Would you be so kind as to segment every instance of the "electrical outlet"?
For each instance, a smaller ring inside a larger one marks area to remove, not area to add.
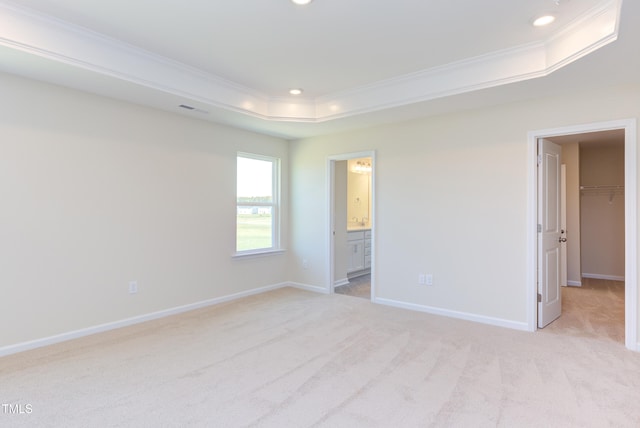
[[[426,277],[426,285],[431,286],[433,285],[433,275],[431,274],[427,274]]]
[[[302,261],[302,265],[303,269],[307,269],[309,268],[309,264],[307,259],[303,259]]]
[[[129,294],[136,294],[138,291],[138,285],[137,281],[130,281],[129,284]]]
[[[426,283],[426,275],[421,273],[418,277],[418,284],[423,285],[427,284]]]

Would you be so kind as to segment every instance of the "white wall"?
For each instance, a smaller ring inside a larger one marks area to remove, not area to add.
[[[281,157],[283,173],[283,244],[287,247],[288,204],[288,142],[179,116],[7,75],[0,75],[0,196],[2,207],[0,211],[0,348],[6,346],[107,323],[287,281],[287,255],[239,260],[231,259],[235,246],[235,158],[237,150]],[[127,291],[129,280],[139,281],[139,294],[131,296]]]
[[[424,307],[444,309],[518,327],[526,326],[527,136],[528,131],[640,116],[640,87],[632,86],[593,92],[584,91],[568,97],[540,99],[416,120],[341,134],[305,139],[291,145],[291,196],[297,201],[292,207],[292,250],[300,257],[309,258],[312,268],[304,271],[296,264],[291,265],[291,278],[297,282],[326,287],[326,204],[326,159],[329,155],[370,150],[376,150],[375,277],[377,297]],[[418,273],[433,273],[433,287],[418,286]]]

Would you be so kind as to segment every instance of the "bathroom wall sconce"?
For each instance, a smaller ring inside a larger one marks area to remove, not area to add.
[[[370,174],[372,170],[371,163],[362,161],[357,161],[353,167],[352,168],[352,172],[360,174]]]

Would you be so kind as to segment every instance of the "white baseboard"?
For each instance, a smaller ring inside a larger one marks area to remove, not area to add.
[[[582,286],[582,282],[580,281],[574,281],[568,280],[567,283],[568,286],[580,287]]]
[[[519,322],[497,318],[462,312],[444,309],[394,300],[382,298],[375,298],[374,303],[422,312],[475,322],[513,329],[523,331],[529,331],[528,326],[526,322]]]
[[[291,282],[289,282],[284,285],[288,286],[303,290],[314,292],[322,294],[330,294],[329,290],[323,287],[310,285],[306,284]]]
[[[347,273],[348,280],[350,278],[356,278],[362,276],[367,275],[371,273],[371,269],[370,267],[359,270],[350,272]]]
[[[322,294],[330,294],[329,290],[323,287],[293,282],[286,282],[253,289],[220,297],[129,318],[43,338],[6,346],[0,348],[0,357],[38,348],[99,333],[108,331],[194,310],[223,303],[289,286],[299,289]],[[438,308],[381,298],[374,298],[374,303],[450,317],[519,330],[527,330],[527,324],[523,323]]]
[[[585,278],[599,279],[617,281],[625,281],[625,280],[624,276],[606,275],[596,274],[586,273],[582,273],[582,277]]]
[[[253,289],[229,295],[163,310],[118,321],[103,324],[56,335],[40,339],[19,343],[18,344],[0,347],[0,357],[46,346],[82,337],[157,319],[227,302],[253,295],[259,294],[292,285],[289,283],[281,283]]]
[[[349,284],[349,280],[348,278],[345,278],[337,280],[334,283],[334,287],[338,287],[340,286],[347,285]]]

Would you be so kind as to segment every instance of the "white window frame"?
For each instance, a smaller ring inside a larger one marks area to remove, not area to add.
[[[236,157],[236,218],[235,237],[234,241],[236,250],[233,257],[239,257],[263,255],[283,252],[280,245],[280,205],[281,165],[281,160],[277,157],[244,152],[237,152]],[[271,211],[272,219],[271,223],[272,243],[271,247],[242,250],[238,250],[237,218],[238,208],[242,206],[247,206],[247,203],[238,202],[237,185],[238,172],[237,167],[239,158],[244,158],[270,162],[272,163],[272,202],[251,202],[251,206],[258,206],[271,207]]]

